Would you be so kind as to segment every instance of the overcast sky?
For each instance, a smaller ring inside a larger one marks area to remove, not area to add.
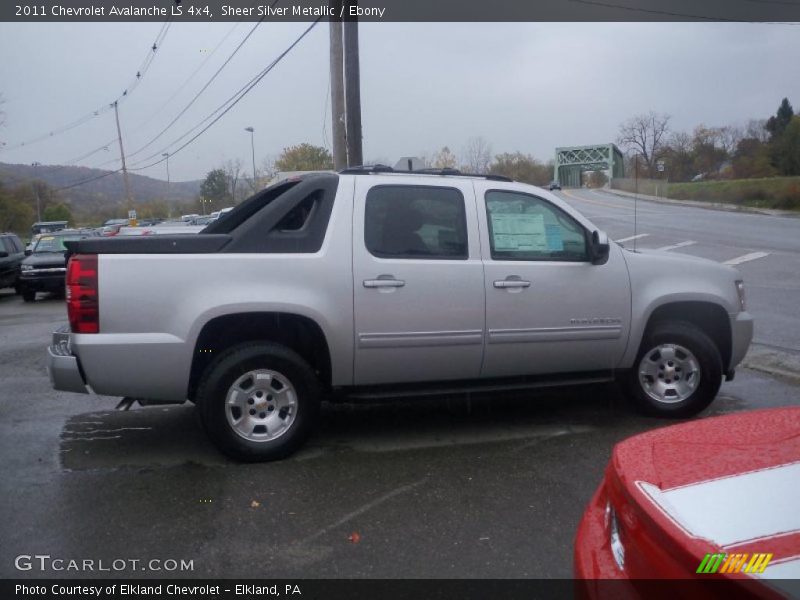
[[[800,79],[797,75],[797,59],[800,54],[800,27],[789,25],[709,23],[513,23],[409,24],[380,23],[360,25],[364,158],[394,161],[401,156],[431,153],[446,144],[458,155],[470,136],[484,136],[495,153],[519,150],[545,160],[553,158],[555,146],[613,142],[621,122],[633,114],[653,110],[670,114],[673,129],[690,131],[697,125],[739,124],[773,114],[785,95],[800,109]],[[117,98],[136,72],[162,25],[155,23],[117,24],[1,23],[0,28],[0,90],[5,100],[6,126],[0,130],[0,162],[61,164],[117,137],[112,110],[62,135],[16,149],[11,147],[68,123]],[[120,104],[123,138],[130,167],[150,155],[175,149],[169,144],[200,122],[283,50],[309,25],[302,23],[263,23],[222,73],[171,129],[144,151],[133,154],[162,130],[202,87],[252,27],[253,23],[172,24],[150,69],[136,90]],[[198,140],[169,159],[172,180],[199,179],[226,160],[239,158],[251,169],[250,138],[244,127],[254,126],[257,163],[291,145],[306,142],[330,147],[328,25],[322,22],[254,90]],[[118,168],[119,150],[116,144],[80,162],[88,167]],[[166,179],[164,163],[139,173]],[[168,105],[164,104],[205,60],[205,64]]]

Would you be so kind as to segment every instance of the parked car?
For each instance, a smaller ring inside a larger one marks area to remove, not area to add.
[[[551,181],[549,185],[549,189],[550,191],[557,190],[561,191],[562,187],[558,181]]]
[[[65,254],[66,250],[65,242],[78,240],[98,235],[95,231],[71,230],[61,230],[48,234],[44,234],[40,237],[31,251],[25,251],[27,255],[21,263],[21,269],[19,283],[19,291],[22,295],[25,302],[35,302],[37,292],[47,292],[64,293],[66,266]]]
[[[797,597],[800,562],[800,406],[744,412],[685,423],[640,434],[616,444],[602,482],[580,522],[575,542],[574,567],[584,593],[577,597],[637,598],[635,581],[628,585],[616,580],[649,580],[682,579],[682,597],[708,597],[700,587],[692,594],[685,580],[729,580],[724,597],[784,597],[775,591],[789,592],[788,597]],[[794,594],[785,586],[794,585]]]
[[[365,168],[287,179],[256,194],[197,235],[82,240],[70,243],[68,312],[71,330],[55,332],[50,352],[50,370],[55,389],[115,396],[165,403],[196,402],[207,432],[221,450],[242,460],[267,460],[285,456],[299,447],[310,433],[323,394],[354,397],[422,395],[459,390],[495,391],[547,385],[620,381],[641,411],[667,417],[689,417],[709,406],[725,377],[731,379],[752,338],[753,322],[745,309],[743,279],[734,267],[667,252],[632,252],[612,242],[586,218],[550,191],[497,176],[396,172],[386,166],[379,172]]]
[[[25,257],[25,251],[22,242],[16,234],[10,233],[2,233],[0,236],[0,288],[12,287],[19,290],[19,281],[20,269],[22,261]]]

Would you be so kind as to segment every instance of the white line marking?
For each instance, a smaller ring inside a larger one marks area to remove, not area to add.
[[[620,239],[615,240],[617,243],[621,243],[630,241],[643,238],[648,236],[651,234],[645,233],[641,234],[640,234]]]
[[[654,249],[657,251],[669,251],[675,249],[684,247],[696,244],[696,241],[686,241],[671,245],[665,246],[658,248]]]
[[[753,252],[723,262],[722,264],[732,266],[737,265],[754,260],[768,256],[771,253],[765,252]]]

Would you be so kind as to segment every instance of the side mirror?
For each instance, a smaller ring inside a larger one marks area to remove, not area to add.
[[[9,255],[10,254],[6,251],[4,251],[0,250],[0,258],[7,258]]]
[[[26,257],[27,256],[30,256],[32,254],[32,250],[28,249],[26,249],[24,253]]]
[[[597,265],[605,264],[608,260],[610,248],[609,241],[606,233],[598,230],[592,231],[592,236],[590,250],[592,264]]]

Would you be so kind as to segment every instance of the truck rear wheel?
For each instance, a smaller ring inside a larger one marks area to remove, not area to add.
[[[198,388],[197,403],[202,423],[210,438],[222,452],[235,459],[250,462],[276,460],[290,455],[306,441],[317,419],[320,403],[319,385],[312,369],[297,353],[279,344],[260,342],[239,345],[225,352],[209,365]]]
[[[681,418],[695,415],[707,407],[714,399],[722,383],[722,362],[718,348],[706,334],[694,325],[684,322],[672,321],[656,324],[645,336],[634,366],[625,376],[629,395],[640,411],[653,416]]]

